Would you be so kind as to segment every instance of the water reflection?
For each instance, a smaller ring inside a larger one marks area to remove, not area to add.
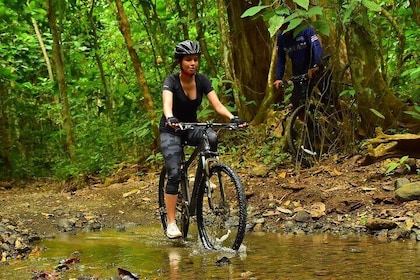
[[[418,279],[420,275],[420,248],[416,241],[396,241],[390,242],[371,237],[322,235],[302,236],[285,236],[280,234],[248,233],[245,239],[246,250],[237,255],[229,251],[209,251],[202,248],[196,232],[192,232],[186,241],[172,241],[165,238],[159,225],[151,227],[134,228],[123,232],[109,230],[100,232],[58,236],[55,240],[46,240],[38,245],[47,248],[42,254],[25,261],[13,263],[8,266],[0,266],[0,279],[31,279],[32,271],[54,269],[62,259],[68,258],[76,252],[80,258],[80,263],[73,265],[69,271],[65,272],[63,279],[77,278],[83,275],[95,276],[101,279],[109,279],[118,275],[118,266],[139,275],[141,279],[307,279]],[[231,264],[224,264],[217,261],[226,256]]]

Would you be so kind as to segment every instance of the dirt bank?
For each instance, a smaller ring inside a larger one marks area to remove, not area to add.
[[[315,168],[298,171],[292,168],[272,170],[265,170],[263,166],[256,166],[238,169],[248,198],[248,229],[256,231],[279,231],[296,234],[309,234],[315,232],[331,232],[336,233],[352,231],[380,236],[392,239],[405,238],[417,238],[413,233],[416,228],[415,220],[408,229],[406,226],[420,210],[418,201],[401,202],[396,199],[394,193],[394,186],[396,179],[404,177],[411,181],[419,180],[419,174],[394,174],[390,176],[384,176],[386,161],[364,167],[358,166],[355,158],[328,161]],[[18,236],[24,236],[23,243],[42,238],[50,237],[62,231],[96,230],[146,224],[159,222],[157,210],[157,173],[140,173],[138,166],[129,166],[122,169],[112,178],[102,181],[89,177],[87,186],[81,187],[74,184],[58,183],[49,181],[25,182],[2,182],[0,189],[1,198],[0,217],[3,240],[2,252],[6,251],[7,244],[12,251],[14,245],[5,242],[5,231],[12,231]],[[19,252],[13,254],[10,250],[3,259],[19,257]],[[21,255],[30,250],[26,248]]]

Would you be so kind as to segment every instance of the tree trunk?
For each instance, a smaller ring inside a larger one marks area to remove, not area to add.
[[[275,70],[276,64],[277,52],[276,48],[272,48],[272,52],[270,62],[270,68],[268,77],[266,82],[267,82],[266,92],[263,101],[262,100],[260,107],[259,105],[258,111],[251,124],[256,125],[261,123],[264,122],[267,112],[267,111],[271,105],[272,105],[276,98],[280,93],[280,92],[276,90],[274,90],[273,82],[275,78]],[[284,93],[283,91],[281,94],[283,95]]]
[[[361,131],[358,132],[365,136],[372,136],[376,127],[381,127],[385,129],[396,127],[398,121],[401,117],[404,105],[390,90],[379,70],[380,68],[377,49],[371,39],[370,33],[367,29],[369,25],[366,15],[367,12],[365,8],[359,7],[353,14],[353,19],[345,28],[345,38],[352,76],[352,80],[353,86],[356,92],[356,100],[358,108],[358,112],[361,119]],[[381,113],[385,118],[383,119],[374,114],[371,108]]]
[[[242,113],[244,119],[250,121],[254,118],[263,99],[266,93],[267,77],[269,70],[271,57],[272,43],[266,24],[261,17],[253,19],[249,18],[240,18],[243,12],[252,6],[258,5],[258,1],[254,0],[250,1],[240,0],[225,0],[227,8],[230,30],[230,39],[234,50],[233,55],[233,60],[235,67],[235,73],[240,83],[239,87],[240,95],[245,96],[245,101],[241,102],[251,101],[255,104],[247,104]]]
[[[44,42],[43,41],[42,36],[39,30],[36,20],[33,18],[31,18],[34,28],[34,30],[42,51],[44,59],[45,60],[48,72],[48,73],[49,78],[52,82],[54,79],[53,73],[51,65],[50,60],[47,53]]]
[[[113,120],[113,114],[111,98],[109,92],[106,78],[103,66],[102,61],[99,55],[100,50],[99,49],[97,32],[96,25],[93,18],[93,13],[95,5],[96,0],[92,0],[91,6],[90,10],[88,14],[88,18],[90,23],[93,37],[93,41],[92,44],[93,46],[95,59],[97,63],[101,78],[102,83],[104,90],[105,103],[107,115],[108,115],[109,119]],[[98,99],[101,99],[101,96],[98,96]]]
[[[197,0],[193,0],[191,4],[192,6],[192,16],[197,32],[197,39],[199,42],[201,49],[202,53],[204,56],[206,60],[210,72],[210,76],[215,77],[217,74],[217,70],[213,57],[210,56],[205,38],[204,33],[203,25],[201,20],[199,18],[199,12],[197,6]]]
[[[415,22],[420,26],[420,4],[419,0],[410,0],[410,4],[411,8],[413,11],[413,17]]]
[[[134,48],[134,44],[131,36],[131,32],[129,22],[124,10],[123,5],[121,0],[116,0],[117,10],[118,8],[117,16],[119,24],[119,28],[124,38],[126,45],[128,51],[133,64],[138,84],[143,94],[143,100],[139,99],[139,105],[143,107],[147,113],[148,118],[151,122],[154,139],[157,140],[159,134],[157,125],[153,125],[157,122],[157,117],[155,111],[153,100],[146,80],[144,72],[142,68],[141,62]],[[140,101],[144,101],[143,105]]]
[[[48,19],[52,35],[53,43],[53,60],[57,77],[57,81],[62,105],[62,116],[64,120],[64,126],[66,133],[66,143],[67,151],[71,160],[74,161],[75,159],[75,142],[72,125],[72,120],[68,98],[67,93],[67,89],[61,45],[56,20],[55,12],[53,4],[53,0],[47,0],[48,10]]]
[[[159,80],[164,80],[160,71],[156,70],[164,66],[166,75],[165,76],[169,74],[172,70],[171,66],[167,62],[166,64],[167,58],[163,48],[171,42],[167,39],[170,38],[165,29],[162,25],[156,10],[156,4],[151,1],[141,1],[141,6],[144,13],[139,13],[137,6],[137,2],[135,3],[131,0],[132,7],[136,12],[140,22],[143,22],[143,26],[146,32],[148,37],[151,44],[151,49],[153,53],[154,57],[155,69],[156,69],[155,73]],[[142,17],[146,18],[145,22]]]
[[[244,105],[240,99],[238,94],[239,86],[239,82],[236,76],[234,71],[235,67],[234,61],[232,57],[232,45],[229,39],[228,23],[226,21],[226,8],[224,0],[218,0],[217,4],[218,6],[218,21],[219,29],[221,34],[220,38],[221,38],[220,50],[221,56],[221,63],[224,70],[225,68],[225,72],[224,72],[226,80],[232,81],[232,90],[234,102],[236,107],[238,111],[238,115],[243,119],[245,119],[243,114],[244,110],[243,105]],[[223,96],[220,97],[223,99]]]
[[[9,130],[8,117],[6,114],[6,103],[7,99],[5,86],[4,88],[2,84],[0,87],[0,159],[6,171],[0,172],[0,176],[2,173],[7,176],[7,180],[11,177],[12,173],[12,168],[10,156],[10,151],[12,146],[9,134]]]
[[[175,0],[176,7],[180,18],[182,19],[183,17],[185,20],[188,16],[188,14],[184,12],[184,11],[182,8],[179,0]],[[189,38],[188,26],[187,25],[185,21],[184,20],[181,24],[181,28],[183,36],[183,39],[179,38],[179,39],[183,40]],[[177,40],[175,41],[180,41],[178,40]]]

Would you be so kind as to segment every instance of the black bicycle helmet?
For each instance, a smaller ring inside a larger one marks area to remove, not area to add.
[[[201,55],[201,50],[199,44],[190,40],[186,40],[180,43],[175,47],[174,56],[176,60],[182,59],[185,55],[189,55],[196,54]]]

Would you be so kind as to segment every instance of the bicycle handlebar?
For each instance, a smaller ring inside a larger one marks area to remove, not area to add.
[[[293,82],[301,82],[309,80],[308,74],[306,73],[304,73],[304,74],[296,76],[293,76],[289,79]]]
[[[279,86],[282,88],[286,87],[286,84],[291,85],[291,82],[295,83],[298,82],[305,82],[309,80],[308,74],[307,73],[303,73],[305,74],[290,77],[290,79],[285,82],[282,82]]]
[[[224,128],[232,130],[236,130],[239,128],[238,124],[234,123],[223,123],[203,122],[196,122],[192,123],[186,122],[181,122],[180,121],[178,130],[185,130],[197,128],[211,128],[213,127]]]

